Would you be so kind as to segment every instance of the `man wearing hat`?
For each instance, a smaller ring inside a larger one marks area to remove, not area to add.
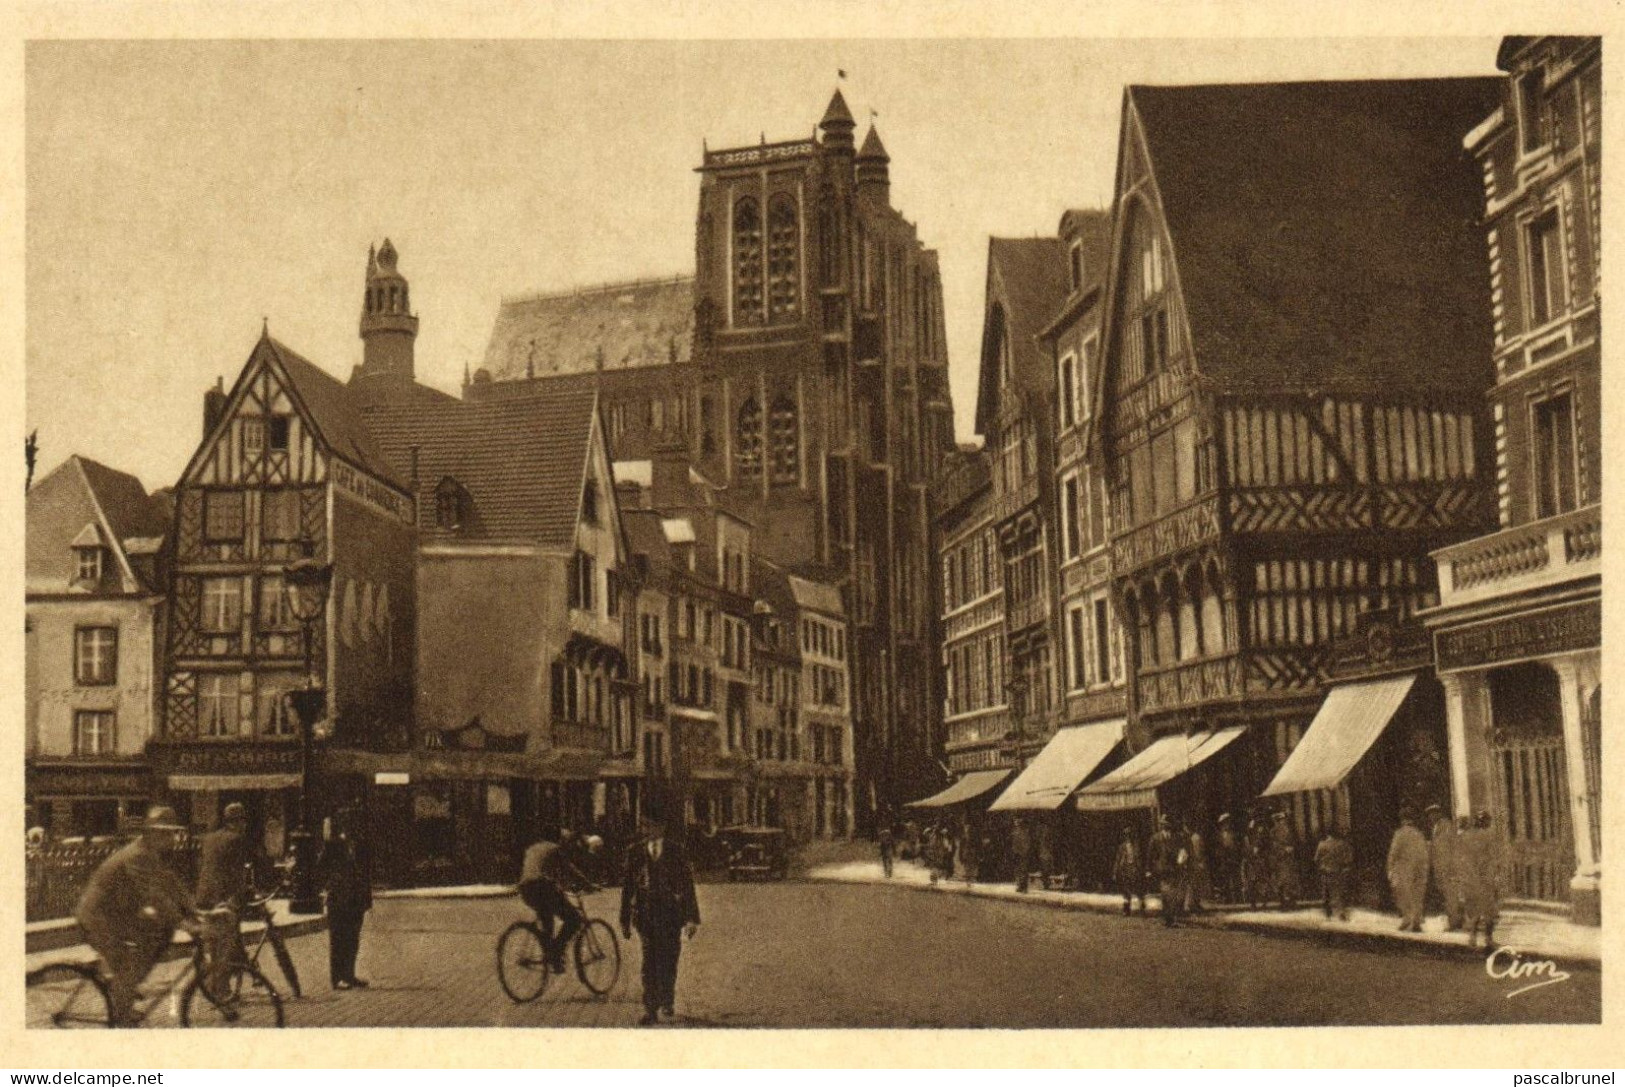
[[[336,990],[365,988],[369,983],[356,975],[356,962],[365,914],[372,906],[371,857],[367,844],[360,834],[353,809],[344,808],[335,813],[332,822],[332,835],[324,845],[317,865],[318,879],[325,890],[329,932],[330,984]]]
[[[139,836],[106,859],[91,876],[74,914],[90,946],[98,953],[111,976],[110,997],[114,1024],[129,1024],[139,986],[166,950],[177,927],[191,926],[194,910],[192,895],[171,862],[185,832],[172,808],[158,804],[148,810]]]
[[[1423,918],[1423,906],[1429,871],[1429,854],[1427,841],[1416,824],[1416,816],[1408,810],[1401,817],[1401,825],[1394,834],[1387,860],[1387,874],[1396,904],[1401,915],[1400,931],[1420,932]]]
[[[1489,811],[1481,810],[1475,816],[1472,828],[1463,835],[1458,861],[1463,876],[1462,885],[1465,921],[1469,927],[1469,946],[1475,943],[1478,932],[1483,930],[1485,950],[1494,949],[1493,934],[1498,917],[1499,895],[1499,873],[1504,860],[1504,846],[1501,835],[1494,829]]]
[[[1163,923],[1170,928],[1174,925],[1184,904],[1185,890],[1182,877],[1188,856],[1185,848],[1173,831],[1171,818],[1165,814],[1158,818],[1158,829],[1150,841],[1148,851],[1149,867],[1158,884]]]
[[[1215,897],[1222,902],[1240,902],[1243,898],[1240,882],[1242,855],[1242,841],[1236,830],[1231,812],[1224,812],[1219,815],[1217,822],[1217,832],[1213,850],[1212,871]]]
[[[1450,931],[1459,931],[1463,926],[1463,877],[1460,842],[1454,823],[1438,803],[1427,806],[1426,814],[1430,829],[1429,851],[1432,881],[1438,893]]]
[[[1294,908],[1299,897],[1299,874],[1296,837],[1286,810],[1276,809],[1273,818],[1273,827],[1270,834],[1270,867],[1273,874],[1277,899],[1284,910]]]
[[[680,840],[666,835],[667,806],[652,796],[648,798],[640,823],[643,838],[629,849],[621,900],[620,917],[623,936],[630,940],[634,926],[642,943],[643,1025],[657,1024],[660,1013],[674,1015],[675,989],[682,938],[692,939],[700,923],[693,873]]]

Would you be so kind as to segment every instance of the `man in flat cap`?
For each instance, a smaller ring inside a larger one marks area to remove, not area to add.
[[[106,859],[91,876],[74,914],[89,944],[100,956],[110,975],[110,998],[114,1025],[129,1025],[139,986],[164,953],[178,927],[195,927],[193,895],[173,865],[173,856],[186,832],[171,807],[156,805],[148,810],[139,836]]]

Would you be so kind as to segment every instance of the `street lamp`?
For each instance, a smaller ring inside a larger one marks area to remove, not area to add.
[[[310,794],[311,761],[314,727],[325,706],[325,689],[319,682],[313,657],[314,629],[326,610],[333,573],[333,565],[315,560],[313,541],[307,536],[301,542],[303,556],[287,565],[284,575],[285,588],[290,612],[301,625],[307,678],[305,687],[290,694],[300,725],[300,769],[299,826],[290,836],[294,862],[290,908],[291,912],[311,914],[322,911],[315,879],[315,841]]]

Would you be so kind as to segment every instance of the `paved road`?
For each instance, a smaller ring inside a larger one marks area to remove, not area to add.
[[[1593,972],[1507,1000],[1515,984],[1488,978],[1481,964],[1320,945],[1311,941],[1200,929],[1163,930],[1156,922],[896,888],[796,882],[758,885],[705,885],[699,889],[705,924],[683,955],[677,1021],[688,1026],[865,1027],[1103,1027],[1541,1022],[1598,1022],[1600,1017],[1600,974]],[[327,989],[324,934],[294,940],[296,959],[311,995],[289,1005],[289,1026],[628,1026],[639,1016],[637,942],[625,947],[621,983],[607,1000],[593,1000],[573,978],[557,981],[535,1005],[514,1005],[503,996],[494,973],[494,944],[501,930],[524,911],[516,898],[455,900],[381,900],[367,922],[359,971],[374,983],[369,990],[335,993]],[[616,900],[606,893],[590,903],[594,914],[612,918]]]

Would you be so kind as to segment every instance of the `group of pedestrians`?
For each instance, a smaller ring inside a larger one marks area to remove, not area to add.
[[[1300,898],[1297,840],[1285,812],[1277,811],[1270,818],[1259,812],[1252,817],[1245,833],[1239,832],[1230,813],[1220,814],[1211,839],[1188,820],[1176,821],[1169,813],[1159,816],[1155,833],[1143,846],[1132,826],[1125,827],[1112,867],[1111,880],[1123,896],[1123,913],[1132,914],[1137,901],[1140,914],[1146,912],[1146,894],[1154,887],[1160,897],[1163,923],[1172,926],[1184,915],[1198,913],[1214,902],[1237,903],[1248,901],[1256,907],[1270,900],[1290,909]]]
[[[1424,835],[1413,812],[1405,812],[1390,844],[1386,869],[1395,902],[1401,916],[1400,931],[1420,932],[1430,884],[1439,898],[1449,931],[1467,930],[1469,944],[1475,944],[1481,930],[1486,949],[1492,947],[1494,928],[1499,916],[1499,877],[1504,847],[1487,811],[1453,820],[1437,805],[1430,805],[1426,813],[1431,825],[1429,834]]]

